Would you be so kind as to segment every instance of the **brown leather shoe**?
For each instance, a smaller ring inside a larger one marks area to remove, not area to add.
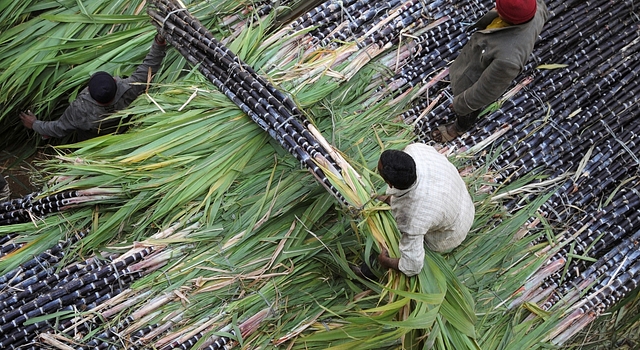
[[[449,142],[462,135],[464,132],[458,130],[458,128],[455,122],[450,123],[438,126],[437,129],[431,132],[431,139],[439,143]]]

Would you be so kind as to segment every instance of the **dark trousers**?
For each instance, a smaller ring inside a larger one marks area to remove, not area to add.
[[[475,124],[477,120],[479,115],[483,109],[480,109],[463,116],[458,116],[456,122],[456,127],[460,133],[468,130]]]

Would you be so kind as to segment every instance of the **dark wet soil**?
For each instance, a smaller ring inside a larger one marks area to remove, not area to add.
[[[30,193],[38,191],[42,182],[38,170],[41,166],[40,161],[48,157],[44,151],[31,149],[21,148],[23,149],[4,150],[0,151],[0,174],[5,177],[11,191],[11,198],[15,198],[22,197]]]

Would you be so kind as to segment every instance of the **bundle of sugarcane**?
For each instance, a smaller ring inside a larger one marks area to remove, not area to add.
[[[70,190],[39,197],[41,193],[32,193],[20,198],[13,199],[6,202],[0,203],[0,225],[6,225],[29,222],[45,216],[45,215],[92,203],[101,202],[112,198],[119,192],[112,189],[102,188],[95,188],[83,190]]]
[[[369,2],[352,0],[342,3],[327,1],[308,12],[289,25],[289,30],[300,31],[311,28],[312,45],[317,45],[324,47],[333,45],[335,47],[340,42],[355,42],[360,48],[373,44],[382,47],[390,43],[396,43],[401,33],[411,26],[413,30],[417,31],[427,23],[427,18],[434,17],[432,12],[444,6],[443,1],[435,1],[428,4],[418,1],[408,1],[402,2],[398,0]]]
[[[638,255],[640,255],[640,247],[638,247],[638,234],[636,233],[618,245],[582,274],[579,286],[588,286],[590,291],[576,302],[578,291],[573,290],[564,299],[574,303],[568,314],[555,332],[548,337],[555,343],[560,344],[564,343],[597,317],[610,309],[618,302],[637,290],[640,284]]]
[[[590,258],[598,258],[614,247],[622,240],[628,237],[636,230],[638,217],[636,210],[640,203],[635,192],[637,184],[633,183],[617,191],[609,186],[602,189],[616,192],[607,201],[607,205],[600,209],[590,201],[583,207],[595,214],[591,216],[585,217],[570,223],[574,225],[563,235],[562,240],[573,241],[570,247],[561,247],[553,260],[562,259],[566,261],[568,256],[584,256],[585,260],[578,259],[569,264],[565,270],[563,278],[571,279],[575,277],[575,271],[584,270]],[[557,282],[561,279],[559,274],[550,279]],[[571,204],[571,195],[567,194],[566,200]]]
[[[64,257],[64,248],[78,241],[85,233],[81,232],[73,236],[67,240],[47,250],[30,260],[22,264],[18,267],[6,273],[0,277],[0,286],[2,289],[16,285],[28,280],[27,286],[42,279],[41,273],[48,274],[52,272],[52,267]],[[23,245],[14,243],[9,239],[3,239],[2,251],[8,253],[20,248]],[[3,295],[2,300],[8,298],[8,295]],[[2,305],[6,306],[5,301]],[[10,237],[7,234],[6,238]]]
[[[627,125],[633,117],[637,98],[633,96],[636,86],[633,78],[637,61],[621,60],[619,56],[614,56],[617,62],[626,62],[618,65],[618,70],[608,73],[623,79],[608,79],[603,82],[603,86],[607,86],[607,81],[617,81],[611,90],[605,90],[600,93],[598,88],[583,93],[597,98],[593,106],[585,107],[578,105],[564,109],[558,105],[563,101],[559,97],[551,102],[562,114],[567,115],[566,119],[560,118],[551,125],[541,120],[534,121],[514,135],[515,141],[507,140],[505,146],[516,149],[499,156],[497,164],[501,167],[513,167],[513,165],[522,165],[519,169],[508,170],[507,174],[513,173],[517,175],[518,171],[526,171],[531,168],[531,164],[552,170],[552,177],[575,168],[581,161],[582,155],[593,153],[593,157],[583,172],[587,174],[603,170],[600,161],[614,161],[611,156],[633,145],[634,128]],[[578,194],[582,198],[575,203],[582,205],[598,194],[601,187],[591,186],[593,191]],[[577,188],[578,184],[565,184],[563,190],[557,195],[564,195],[565,191]],[[613,138],[619,130],[630,130],[629,134],[622,135],[618,141]],[[619,97],[617,92],[623,89],[632,92]],[[580,181],[593,180],[595,176],[581,177]],[[610,181],[624,175],[625,169],[616,176],[611,177]],[[612,99],[616,101],[605,108],[605,101]],[[601,119],[598,123],[592,123],[593,115]],[[588,85],[579,80],[575,87]],[[551,203],[560,204],[555,198]],[[587,139],[579,135],[590,135]],[[524,141],[516,142],[519,138]],[[625,157],[624,153],[618,156]],[[579,112],[568,113],[575,110]]]
[[[626,109],[625,105],[629,96],[621,96],[622,100],[614,99],[608,110],[601,107],[604,101],[610,100],[621,89],[633,91],[636,83],[632,79],[637,62],[629,53],[633,52],[638,43],[633,43],[634,33],[629,30],[624,30],[617,38],[622,45],[604,50],[610,55],[599,55],[599,57],[589,57],[585,55],[559,71],[544,75],[548,80],[540,82],[540,87],[534,85],[537,91],[531,91],[531,97],[547,99],[550,107],[549,113],[558,114],[556,123],[565,137],[561,139],[551,139],[539,138],[531,141],[543,142],[542,148],[552,147],[556,151],[562,151],[561,147],[570,148],[571,146],[560,142],[569,135],[591,124],[591,115],[600,114],[604,117],[612,113]],[[524,137],[535,127],[541,128],[541,121],[533,121],[528,128],[517,134],[514,141],[508,140],[512,145]],[[590,72],[578,79],[576,70],[583,66],[586,59],[596,66]],[[598,77],[604,75],[604,79],[595,84],[589,84]],[[542,128],[543,135],[557,131]],[[584,102],[587,97],[594,102],[593,107]],[[572,113],[582,108],[585,113]],[[514,99],[512,105],[523,101]],[[563,91],[559,94],[554,94],[554,91]],[[509,114],[508,107],[503,111]],[[528,147],[537,147],[536,143]],[[513,161],[513,157],[505,162]],[[510,117],[514,119],[515,112]],[[535,114],[541,118],[541,113]],[[609,69],[616,66],[614,70]],[[496,116],[501,119],[501,115]],[[522,98],[527,99],[526,95]]]
[[[133,282],[165,265],[177,252],[169,250],[163,251],[156,246],[136,247],[120,255],[112,253],[102,257],[92,257],[83,261],[71,263],[62,268],[58,265],[64,262],[64,252],[79,241],[86,233],[81,232],[0,277],[3,291],[0,295],[0,318],[3,322],[0,332],[0,343],[3,348],[22,348],[26,344],[31,343],[39,334],[56,331],[76,337],[80,334],[89,334],[115,312],[103,313],[103,318],[84,319],[71,317],[79,310],[103,309],[108,302],[123,293],[132,296],[128,289]],[[166,238],[170,235],[177,237],[192,231],[196,226],[192,226],[176,233],[176,226],[170,229],[161,231],[151,238],[156,239]],[[137,298],[144,297],[146,293],[138,293]],[[108,338],[105,334],[95,339]],[[62,322],[57,321],[55,317],[62,317]],[[112,331],[109,336],[117,338]],[[96,340],[95,345],[101,342]]]
[[[0,237],[0,258],[5,255],[17,249],[23,245],[21,243],[17,243],[12,241],[14,237],[15,238],[19,235],[15,233],[10,233]]]
[[[573,281],[578,278],[582,278],[580,271],[584,271],[603,263],[596,260],[617,249],[618,244],[632,236],[637,229],[639,219],[635,209],[640,204],[640,200],[635,192],[637,184],[634,184],[630,190],[624,189],[617,193],[608,205],[599,210],[593,209],[593,216],[583,218],[576,222],[572,222],[572,226],[560,238],[559,246],[555,249],[556,253],[550,257],[550,264],[554,265],[556,269],[547,269],[547,274],[539,274],[535,277],[536,283],[531,283],[526,292],[539,287],[545,289],[551,286],[556,289],[560,285],[558,289],[559,294],[554,296],[545,304],[548,308],[558,301],[560,296],[567,293],[576,285],[580,284]],[[518,303],[528,298],[523,296]]]
[[[193,346],[208,346],[214,350],[224,344],[240,341],[251,334],[259,326],[270,310],[278,310],[277,302],[273,302],[273,306],[266,310],[258,311],[247,310],[247,316],[238,319],[249,318],[244,322],[238,322],[228,313],[237,311],[221,312],[217,309],[238,310],[240,305],[260,304],[265,300],[275,300],[278,295],[287,295],[288,309],[296,310],[298,294],[308,289],[299,284],[316,279],[318,273],[302,266],[296,267],[305,273],[301,276],[287,273],[265,274],[268,268],[245,276],[234,276],[226,280],[214,274],[210,283],[207,277],[200,274],[196,281],[192,281],[194,269],[175,265],[171,270],[157,276],[166,276],[173,281],[184,281],[185,285],[172,292],[161,289],[157,296],[152,298],[149,290],[127,290],[96,308],[88,311],[85,317],[63,323],[59,330],[60,340],[78,344],[78,340],[74,341],[69,338],[85,335],[85,329],[95,329],[99,327],[102,320],[113,320],[114,324],[103,331],[83,339],[81,348],[117,344],[122,348],[180,348],[189,349]],[[257,293],[248,292],[251,288],[244,286],[239,297],[233,280],[247,278],[247,283],[263,285]],[[245,249],[228,249],[234,255],[227,257],[230,265],[241,267],[235,262],[246,261]],[[196,266],[196,272],[200,267],[197,261],[203,258],[209,260],[209,256],[196,256],[185,262],[188,267]],[[248,241],[252,246],[249,250],[255,255],[265,248]],[[310,264],[293,255],[288,255],[297,263],[311,267]],[[315,293],[322,296],[324,287],[313,286]],[[290,283],[294,283],[298,288],[287,288]],[[175,233],[165,238],[175,239]],[[287,319],[287,315],[280,315],[281,320]],[[204,246],[203,255],[210,249]],[[191,276],[185,280],[180,274]],[[222,308],[218,303],[218,299],[222,304]],[[311,271],[314,276],[308,276]],[[227,285],[230,291],[225,291]]]
[[[241,339],[246,337],[255,331],[263,320],[269,316],[270,310],[264,309],[235,326],[230,324],[222,327],[214,326],[206,323],[206,327],[199,327],[201,330],[182,335],[175,340],[170,342],[165,341],[155,345],[161,350],[182,349],[186,350],[191,349],[196,345],[205,350],[218,350],[231,348],[237,343],[237,339]],[[211,335],[212,331],[218,334]]]
[[[341,202],[345,202],[341,195],[331,184],[322,170],[318,166],[318,162],[331,171],[338,173],[341,167],[330,152],[313,133],[313,127],[298,108],[292,99],[269,83],[233,53],[214,38],[212,34],[205,28],[179,4],[171,1],[156,1],[148,12],[160,30],[165,33],[166,39],[190,62],[194,65],[217,87],[255,122],[295,157]]]
[[[430,28],[434,23],[442,20],[454,5],[440,1],[425,2],[412,0],[403,2],[395,1],[353,1],[343,2],[327,1],[306,13],[274,35],[265,43],[269,45],[276,40],[285,41],[283,48],[270,59],[269,63],[287,72],[286,64],[295,60],[312,61],[318,62],[319,67],[298,75],[295,85],[323,73],[328,69],[341,72],[332,75],[335,80],[341,81],[351,79],[369,62],[399,43],[412,45],[411,41],[403,40],[407,32],[412,37]],[[397,66],[411,53],[403,48],[401,52],[389,53],[387,57],[380,59],[388,66]],[[380,75],[376,74],[371,89],[378,88]],[[396,61],[389,64],[385,61]]]
[[[264,146],[264,138],[258,138],[258,142],[248,143],[246,149],[237,146],[236,143],[239,140],[231,133],[225,132],[220,135],[212,132],[213,128],[209,127],[200,127],[201,124],[207,125],[207,122],[211,124],[211,120],[203,120],[198,117],[200,124],[196,124],[196,129],[199,130],[206,129],[203,133],[214,140],[217,140],[225,144],[228,143],[230,148],[242,154],[252,154],[256,153],[250,151],[261,148],[255,146],[256,144]],[[126,178],[127,176],[126,171],[119,171],[113,170],[113,164],[118,164],[122,158],[127,159],[135,156],[141,159],[147,159],[148,156],[141,157],[139,154],[145,154],[137,150],[134,152],[125,152],[125,156],[116,157],[112,157],[107,154],[109,154],[108,149],[105,153],[108,160],[104,165],[105,173],[118,178],[122,177]],[[294,198],[303,198],[307,196],[306,194],[297,195],[297,192],[300,191],[300,187],[304,188],[305,185],[309,185],[304,181],[300,181],[300,178],[291,177],[294,179],[282,183],[284,190],[278,189],[280,183],[273,185],[274,189],[270,191],[274,193],[272,195],[278,194],[278,196],[285,195],[290,192],[293,193]],[[140,168],[137,162],[135,170],[144,172],[150,169],[156,170],[152,177],[152,181],[158,181],[157,178],[161,178],[160,182],[166,181],[166,178],[173,176],[179,178],[180,183],[183,183],[183,179],[190,176],[189,174],[185,175],[181,173],[174,175],[166,175],[167,171],[162,169],[154,159],[149,159],[149,165],[141,166]],[[218,166],[216,162],[211,161],[206,164],[210,164],[215,169],[225,170],[234,175],[232,178],[235,179],[238,173],[244,173],[240,170],[240,162],[234,162],[233,167]],[[149,181],[141,181],[140,185],[140,189],[130,185],[128,187],[134,202],[139,201],[139,197],[135,199],[137,191],[144,191],[149,189],[151,184]],[[194,154],[204,154],[209,155],[211,149],[208,142],[206,142],[196,147],[187,147],[188,150],[194,152]],[[86,169],[93,169],[95,172],[96,166],[101,167],[102,162],[93,160],[90,162],[84,162],[79,164],[73,163],[75,168],[81,170],[86,167]],[[258,164],[266,159],[266,163],[270,165],[269,156],[272,154],[273,150],[267,150],[267,152],[258,152],[257,158],[252,162],[251,166]],[[243,223],[250,222],[254,219],[248,219],[246,220],[239,220],[242,226],[236,230],[231,230],[235,235],[240,231],[245,231],[247,236],[253,233],[253,230],[248,230]],[[240,133],[246,135],[247,128],[250,131],[248,136],[260,136],[259,129],[254,133],[251,123],[242,123],[247,124],[249,127],[240,128]],[[193,192],[194,185],[193,181],[184,181],[190,186],[187,191],[180,191],[179,195],[183,197],[185,192]],[[199,98],[195,100],[198,101],[204,105],[209,106],[213,103],[210,98],[203,99]],[[292,205],[295,201],[280,199],[274,199],[273,203],[277,203],[284,200],[285,207]],[[148,145],[145,140],[140,141],[140,138],[133,136],[132,139],[145,145],[142,149],[146,149]],[[211,298],[211,294],[203,294],[203,299],[208,299],[210,303],[218,300],[215,298]],[[225,188],[221,188],[221,193],[224,193],[225,199],[230,198],[231,194],[226,192]],[[253,180],[257,178],[261,175],[251,172],[249,172]],[[233,110],[232,115],[236,118],[242,112]],[[175,114],[179,114],[176,119],[184,118],[185,113],[177,112]],[[241,194],[237,202],[240,203],[247,200]],[[78,181],[87,181],[87,176],[81,176],[81,174],[77,174],[79,178],[83,178]],[[227,152],[225,153],[223,147],[217,147],[216,150],[226,154],[231,154]],[[216,174],[216,172],[205,168],[207,175],[212,174]],[[104,327],[104,325],[98,324],[88,328],[94,329],[101,326]],[[203,182],[208,191],[210,184],[206,181]],[[224,176],[217,176],[214,181],[220,181]],[[212,307],[202,307],[198,310],[208,310]],[[136,173],[133,179],[138,179],[140,174],[141,173]],[[221,212],[228,210],[226,206],[222,206]],[[123,146],[123,142],[117,142],[117,146],[119,147]],[[152,337],[148,337],[153,344],[156,339]],[[169,150],[168,153],[165,153],[161,156],[166,156],[167,154],[171,154],[172,150]],[[172,120],[171,123],[180,123],[181,121]],[[215,159],[220,158],[224,160],[228,158],[219,156]],[[186,159],[198,158],[192,155]],[[269,171],[265,180],[268,181],[270,172]],[[170,135],[166,138],[177,139],[171,135]],[[246,262],[246,258],[244,258],[238,262]],[[234,266],[241,266],[241,263],[235,263]],[[193,201],[192,197],[187,197],[187,200]],[[222,262],[228,258],[225,257],[220,259]],[[224,99],[224,96],[218,96],[219,99]],[[126,162],[125,165],[120,165],[120,167],[126,168]],[[211,287],[207,285],[202,288],[204,289]],[[181,212],[185,208],[177,208]],[[73,326],[71,329],[81,328]],[[172,203],[174,203],[172,209],[175,205],[175,198]],[[264,216],[264,213],[260,213],[259,216]],[[216,308],[221,306],[213,304]],[[196,172],[195,176],[201,177]],[[100,225],[100,230],[105,226]],[[275,209],[278,213],[281,209]],[[250,223],[247,227],[253,227]],[[228,137],[229,141],[223,140]],[[170,195],[164,196],[162,197],[171,197]],[[251,213],[250,209],[245,211]],[[172,174],[175,171],[169,170]],[[296,173],[295,171],[287,171],[289,172]],[[162,205],[158,205],[159,208],[162,208]],[[219,296],[221,293],[214,293]],[[202,85],[202,80],[198,82]],[[162,141],[160,140],[155,140],[154,142]],[[126,209],[127,205],[125,205],[123,209]],[[255,226],[260,226],[257,222]],[[240,290],[246,290],[246,287]],[[147,320],[138,320],[142,322]],[[252,253],[256,252],[255,248]],[[291,290],[299,290],[298,288],[294,289]],[[234,129],[238,129],[237,127],[233,127]],[[251,135],[251,133],[257,134],[255,135]],[[295,166],[291,167],[295,170]],[[110,182],[114,180],[106,180]],[[263,183],[263,181],[259,181],[257,182]],[[259,188],[263,186],[255,186]],[[117,224],[121,224],[119,220]],[[206,249],[206,251],[210,251],[210,249]],[[177,330],[175,334],[179,334]],[[83,245],[88,243],[83,242]],[[219,121],[226,120],[226,118]],[[197,179],[201,182],[203,180]],[[228,299],[231,300],[232,296]],[[143,326],[140,330],[144,329]],[[185,114],[189,116],[189,113]],[[218,121],[214,121],[216,124]],[[127,137],[125,134],[123,137]],[[209,157],[204,159],[210,159]],[[166,214],[166,211],[162,212]],[[213,216],[215,214],[209,214]],[[164,281],[164,278],[160,279]],[[231,323],[231,320],[227,321]],[[149,327],[146,324],[145,327]],[[167,119],[163,116],[165,120]],[[229,182],[234,182],[233,180]],[[188,326],[182,325],[186,327]]]
[[[204,8],[201,7],[213,7],[216,13],[215,17],[222,18],[217,24],[224,28],[225,34],[224,38],[219,39],[224,43],[228,43],[241,35],[244,28],[257,25],[263,22],[273,22],[275,28],[288,23],[309,9],[317,5],[321,0],[304,1],[298,0],[263,0],[250,3],[233,2],[219,3],[215,6],[200,6],[196,2],[191,11],[198,12]]]
[[[0,329],[2,336],[1,345],[6,348],[17,348],[32,341],[34,335],[52,328],[53,324],[49,318],[31,323],[27,322],[39,317],[62,312],[66,313],[71,312],[76,308],[81,309],[91,308],[119,293],[121,287],[129,284],[134,280],[139,277],[135,271],[130,271],[127,266],[142,259],[146,254],[143,253],[123,261],[110,264],[104,264],[94,260],[70,266],[55,274],[48,276],[45,281],[34,284],[29,278],[15,287],[25,287],[25,292],[17,292],[23,289],[12,290],[14,292],[5,292],[2,311],[3,325]]]

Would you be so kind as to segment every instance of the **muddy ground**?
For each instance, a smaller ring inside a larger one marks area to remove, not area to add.
[[[49,158],[53,152],[42,149],[37,149],[25,146],[25,147],[13,149],[5,149],[0,152],[0,174],[4,176],[10,187],[11,193],[11,198],[18,198],[37,191],[42,187],[43,179],[41,173],[37,170],[42,169],[42,160]]]

